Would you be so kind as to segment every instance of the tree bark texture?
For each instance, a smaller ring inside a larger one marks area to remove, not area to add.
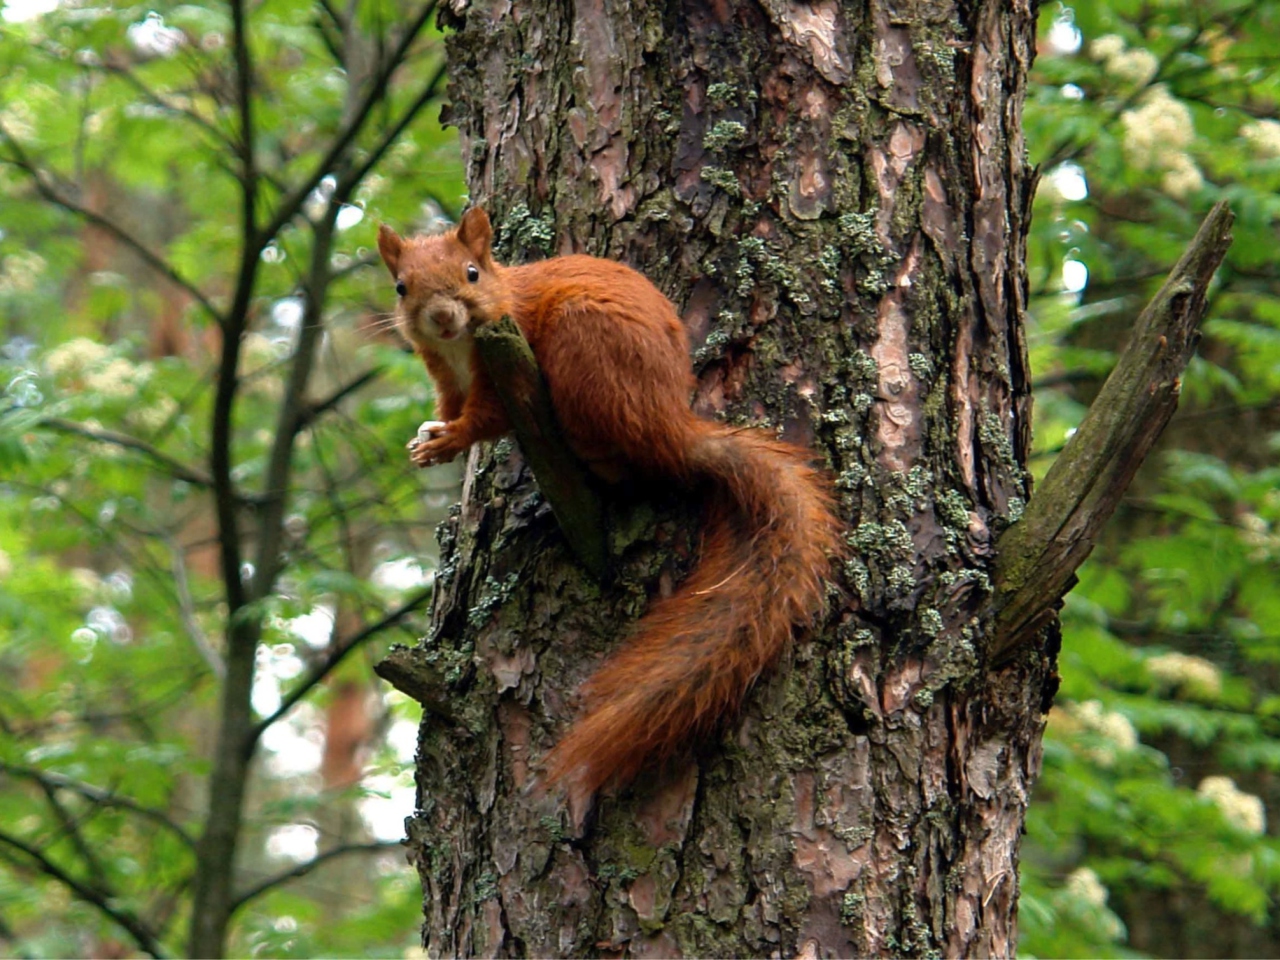
[[[575,687],[621,642],[653,593],[672,589],[696,556],[698,504],[687,490],[609,492],[611,577],[598,584],[573,560],[511,440],[471,455],[461,508],[446,525],[431,634],[415,649],[395,652],[382,672],[425,704],[418,765],[419,809],[408,823],[410,851],[424,882],[424,944],[432,955],[687,956],[1011,955],[1016,940],[1017,850],[1054,679],[1055,623],[994,672],[989,666],[992,543],[1028,498],[1029,380],[1021,326],[1025,302],[1024,240],[1032,185],[1020,133],[1021,106],[1034,45],[1034,10],[1026,3],[669,2],[461,0],[449,14],[453,117],[461,132],[473,198],[489,207],[506,263],[577,251],[624,260],[647,274],[680,308],[693,342],[699,412],[731,422],[769,426],[828,461],[848,524],[849,560],[840,568],[824,626],[801,637],[715,741],[583,811],[538,788],[538,763],[575,716]]]

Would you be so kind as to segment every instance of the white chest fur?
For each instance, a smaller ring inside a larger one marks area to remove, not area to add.
[[[473,348],[473,339],[469,334],[450,340],[436,340],[432,347],[450,369],[460,392],[464,394],[469,392],[473,375],[471,364]]]

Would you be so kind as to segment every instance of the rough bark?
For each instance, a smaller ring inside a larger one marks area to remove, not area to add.
[[[1034,40],[1029,4],[719,2],[657,5],[483,1],[454,7],[451,59],[453,118],[462,133],[473,197],[489,205],[507,261],[578,251],[621,259],[646,272],[679,306],[694,342],[698,411],[734,422],[768,424],[826,458],[836,478],[854,557],[841,571],[826,625],[803,638],[716,740],[585,812],[536,789],[537,764],[575,714],[574,688],[624,636],[651,591],[670,589],[696,554],[696,505],[684,490],[662,490],[663,503],[616,491],[608,505],[614,579],[601,587],[573,559],[511,440],[472,453],[460,509],[444,527],[432,632],[416,650],[396,652],[383,673],[426,705],[418,762],[419,811],[408,821],[409,847],[424,882],[424,944],[433,955],[831,956],[884,954],[1011,955],[1015,944],[1018,844],[1053,682],[1054,623],[993,673],[984,662],[990,636],[992,543],[1028,498],[1029,386],[1021,323],[1025,300],[1023,245],[1031,186],[1020,134],[1020,111]]]

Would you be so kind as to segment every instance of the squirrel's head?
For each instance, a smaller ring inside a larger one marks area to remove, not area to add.
[[[491,255],[492,231],[488,215],[482,208],[473,207],[464,214],[456,228],[440,235],[402,238],[384,223],[378,233],[378,249],[395,282],[399,303],[398,318],[401,331],[415,347],[432,347],[467,336],[479,325],[497,320],[510,311],[505,284]]]

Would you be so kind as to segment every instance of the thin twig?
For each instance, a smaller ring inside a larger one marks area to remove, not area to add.
[[[98,891],[72,876],[47,857],[43,852],[6,832],[0,830],[0,842],[10,846],[26,855],[41,872],[63,884],[82,901],[94,907],[129,933],[140,948],[153,957],[164,957],[164,951],[152,931],[134,914],[113,905],[112,901],[118,898],[104,891]]]
[[[356,377],[343,386],[339,388],[327,398],[305,408],[300,413],[297,426],[299,432],[324,414],[335,407],[348,396],[356,392],[379,377],[385,371],[380,367],[374,367]]]
[[[368,268],[382,262],[376,254],[368,254],[360,257],[354,257],[344,266],[333,271],[332,276],[334,280],[342,279],[360,270]]]
[[[184,628],[197,651],[209,666],[214,675],[220,680],[224,679],[226,674],[226,664],[219,652],[215,649],[196,619],[194,604],[190,591],[182,547],[170,537],[165,537],[172,561],[171,566],[180,615]]]
[[[58,417],[46,417],[37,422],[39,426],[136,451],[154,461],[174,478],[205,488],[212,486],[212,477],[176,460],[145,441],[133,436]]]
[[[335,189],[323,217],[312,225],[313,239],[310,263],[302,288],[304,308],[296,344],[289,362],[289,369],[276,420],[276,429],[270,451],[262,489],[263,505],[259,518],[259,538],[253,596],[262,599],[272,591],[280,565],[284,518],[294,466],[295,443],[306,408],[305,398],[323,333],[322,309],[330,283],[329,264],[337,212],[349,196],[341,189]]]
[[[346,844],[322,852],[312,859],[260,882],[232,900],[231,909],[233,913],[246,903],[272,888],[307,874],[331,859],[353,852],[376,852],[401,847],[401,841],[376,841],[362,844]]]
[[[185,829],[175,822],[163,811],[140,804],[124,796],[64,775],[0,761],[0,771],[5,773],[78,794],[99,805],[128,810],[154,822],[172,832],[190,847],[194,847],[194,839]]]
[[[310,175],[282,201],[262,235],[265,239],[273,237],[296,215],[311,193],[324,177],[331,174],[357,137],[375,108],[383,99],[391,76],[402,63],[410,47],[436,9],[436,0],[429,0],[412,20],[408,23],[400,40],[367,92]]]
[[[337,30],[321,16],[317,15],[313,18],[312,23],[321,42],[337,64],[346,69],[346,60],[341,41],[342,33]]]
[[[10,156],[3,160],[16,167],[28,176],[41,196],[54,205],[107,232],[131,250],[151,268],[188,293],[203,307],[216,322],[222,323],[222,314],[202,291],[167,262],[118,224],[102,215],[65,196],[49,182],[46,176],[7,129],[0,122],[0,138],[8,147]]]
[[[355,537],[353,533],[349,516],[338,493],[340,487],[324,455],[323,445],[316,431],[312,431],[312,445],[317,465],[324,480],[323,493],[330,506],[330,513],[337,524],[340,551],[343,558],[346,572],[354,578],[356,574],[355,561]],[[335,607],[334,620],[335,635],[339,620],[338,611]],[[336,639],[336,635],[330,638],[331,645]]]
[[[79,822],[59,799],[57,788],[46,780],[41,779],[37,782],[56,818],[61,826],[61,832],[69,838],[77,853],[92,876],[92,884],[101,890],[107,886],[106,872],[100,859],[92,847],[87,843],[81,830]],[[49,845],[56,841],[51,840]]]
[[[235,148],[234,142],[228,134],[191,109],[178,106],[150,87],[129,68],[118,63],[104,62],[100,64],[90,64],[89,69],[97,70],[122,79],[153,104],[161,109],[185,118],[216,139],[219,144],[224,147]]]
[[[348,187],[352,189],[361,182],[368,173],[380,160],[422,109],[438,95],[440,85],[446,76],[447,61],[442,57],[436,69],[419,95],[389,131],[384,134],[379,143],[369,154],[362,163],[350,173],[346,179]]]
[[[413,596],[403,604],[385,615],[379,620],[365,627],[341,643],[333,646],[323,661],[318,665],[292,690],[284,697],[280,706],[271,714],[254,726],[249,739],[250,750],[266,729],[275,723],[336,668],[346,656],[364,642],[399,621],[429,600],[433,594],[433,586],[428,586]]]

